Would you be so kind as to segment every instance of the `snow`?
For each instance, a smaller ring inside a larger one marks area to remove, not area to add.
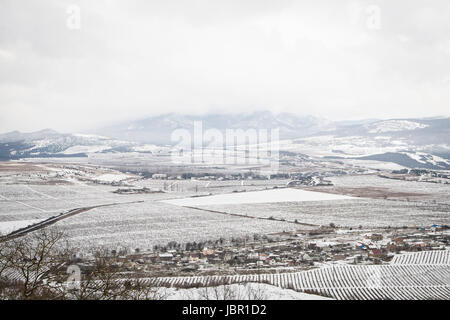
[[[369,136],[345,136],[345,137],[329,135],[324,135],[292,140],[286,140],[280,141],[278,145],[279,150],[295,152],[315,157],[333,156],[344,157],[366,156],[379,154],[389,152],[397,152],[408,148],[408,142],[403,140],[396,140],[390,137],[378,136],[373,137]],[[336,149],[342,152],[335,152]]]
[[[51,144],[52,142],[52,140],[48,139],[41,139],[43,140],[34,141],[34,145],[30,148],[23,150],[29,152],[35,149],[43,148]]]
[[[28,220],[24,220],[10,221],[0,222],[0,234],[5,235],[10,233],[14,231],[42,221],[41,219],[32,219]]]
[[[111,182],[120,181],[125,179],[130,178],[130,176],[125,174],[107,173],[109,174],[104,174],[99,176],[93,177],[94,180],[106,182]]]
[[[426,164],[427,162],[423,160],[422,154],[421,156],[419,153],[411,153],[407,152],[409,153],[404,153],[412,159],[420,163]]]
[[[370,130],[367,132],[372,133],[382,133],[387,132],[406,131],[426,128],[428,125],[416,122],[404,120],[387,120],[389,121],[384,121],[377,123],[369,125]]]
[[[405,167],[395,163],[390,162],[386,162],[374,160],[367,160],[349,159],[345,159],[345,163],[351,164],[351,165],[363,167],[371,169],[388,170],[397,170],[404,169]]]
[[[258,203],[294,202],[305,201],[313,201],[336,200],[352,199],[352,197],[340,195],[302,190],[289,188],[285,188],[281,189],[277,189],[258,191],[224,194],[209,196],[178,199],[164,200],[162,202],[180,206],[216,205],[219,204],[235,204]]]
[[[445,164],[450,165],[450,162],[446,159],[430,154],[422,152],[406,152],[402,153],[405,154],[412,159],[420,163],[427,164],[431,164],[437,166],[441,164]]]
[[[132,148],[133,151],[138,152],[153,152],[161,149],[162,148],[155,145],[147,144],[145,145],[137,146]]]
[[[227,293],[227,296],[232,296],[231,300],[252,300],[256,299],[261,300],[333,300],[329,298],[316,295],[303,293],[288,289],[284,289],[273,285],[257,283],[248,283],[244,284],[235,284],[223,286],[203,288],[179,289],[171,288],[166,290],[167,300],[205,300],[207,296],[210,300],[218,299],[222,300],[225,292]],[[230,295],[229,291],[233,292]]]
[[[72,136],[88,139],[97,140],[110,140],[110,138],[104,136],[92,134],[86,134],[76,133]]]
[[[105,145],[78,145],[70,147],[62,152],[60,153],[64,154],[68,154],[87,153],[91,153],[100,152],[107,149],[111,148],[111,146]]]
[[[339,245],[341,243],[334,241],[317,241],[316,244],[317,247],[323,248],[331,246]]]

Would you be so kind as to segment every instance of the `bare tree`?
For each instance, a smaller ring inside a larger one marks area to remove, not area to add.
[[[68,273],[71,269],[71,252],[63,234],[55,228],[41,230],[23,237],[12,239],[0,238],[0,298],[17,299],[79,299],[83,300],[156,299],[165,299],[163,288],[155,288],[152,281],[146,281],[134,278],[125,277],[119,262],[117,254],[112,254],[106,249],[94,251],[92,260],[87,261],[84,267],[76,270],[80,270],[80,278],[75,281],[71,281],[73,277]]]
[[[9,256],[7,253],[7,249],[5,245],[5,241],[3,237],[1,235],[0,237],[0,296],[4,294],[3,293],[7,285],[6,273],[8,269],[10,264],[9,260]]]
[[[6,254],[7,249],[5,245],[5,241],[1,234],[0,235],[0,281],[2,280],[5,272],[9,265],[9,263],[8,258],[10,256]]]
[[[56,229],[43,229],[39,231],[23,237],[9,240],[5,239],[1,243],[0,256],[2,272],[4,276],[14,277],[14,286],[17,296],[22,299],[47,298],[56,298],[61,296],[63,292],[58,292],[56,283],[61,282],[60,272],[62,267],[66,264],[69,252],[56,244],[61,244],[64,234]],[[8,275],[4,275],[7,271]]]
[[[150,281],[147,282],[139,279],[131,278],[125,278],[117,263],[117,256],[111,253],[107,250],[99,250],[94,253],[94,260],[92,266],[83,272],[77,289],[70,290],[69,295],[70,299],[85,300],[142,300],[144,299],[159,300],[164,298],[164,293],[159,288],[155,288]]]

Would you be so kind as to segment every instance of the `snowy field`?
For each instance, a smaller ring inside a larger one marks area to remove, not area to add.
[[[249,235],[293,230],[296,226],[282,222],[243,218],[211,213],[199,210],[186,208],[161,202],[163,200],[203,194],[216,194],[238,190],[261,190],[267,187],[261,180],[244,185],[237,181],[218,182],[198,181],[172,181],[144,180],[135,186],[140,187],[145,186],[156,190],[165,188],[170,190],[162,193],[138,194],[124,195],[113,193],[119,187],[86,183],[58,185],[38,184],[0,184],[0,233],[5,234],[71,209],[113,203],[117,205],[108,207],[92,209],[58,222],[55,226],[65,231],[74,244],[81,248],[104,246],[150,249],[156,244],[164,245],[171,241],[184,242],[206,240],[216,240],[220,238],[241,237]],[[178,187],[169,188],[174,182]],[[144,201],[130,204],[131,201]]]
[[[35,219],[33,220],[20,220],[12,221],[0,222],[0,234],[7,234],[12,232],[18,229],[23,228],[41,221],[40,219]]]
[[[358,176],[342,176],[329,178],[337,189],[342,188],[361,188],[374,187],[383,190],[388,194],[403,193],[422,194],[409,202],[402,199],[376,199],[360,197],[351,197],[342,195],[288,188],[265,190],[256,192],[236,193],[209,196],[168,200],[163,202],[176,205],[194,207],[231,214],[243,215],[253,217],[282,219],[292,222],[296,220],[301,223],[324,225],[333,224],[344,227],[378,227],[429,226],[433,224],[450,224],[450,185],[437,184],[411,181],[403,181],[383,178],[373,175],[362,175]]]
[[[275,221],[249,219],[232,216],[210,213],[199,210],[171,205],[156,201],[145,201],[147,202],[94,209],[59,222],[58,226],[64,230],[75,244],[80,247],[97,246],[125,246],[132,249],[139,248],[144,251],[150,249],[156,244],[164,245],[171,241],[175,241],[179,243],[206,240],[216,240],[220,238],[241,237],[257,233],[261,234],[299,229],[296,225]]]
[[[351,199],[351,197],[333,194],[317,192],[288,188],[284,188],[282,189],[277,189],[251,192],[226,194],[217,195],[202,197],[189,198],[169,200],[165,200],[162,202],[180,206],[192,206],[215,205],[242,204],[271,203],[298,201],[321,201],[334,200]]]
[[[214,205],[198,206],[205,209],[233,214],[240,214],[257,217],[284,219],[288,221],[297,221],[303,223],[322,225],[329,225],[331,222],[338,226],[347,227],[377,227],[430,226],[433,224],[448,224],[450,220],[449,214],[450,210],[450,204],[416,203],[403,201],[356,198],[349,200],[318,201],[242,204]]]
[[[321,296],[299,292],[289,289],[285,289],[272,285],[260,283],[246,283],[244,284],[238,284],[224,285],[215,287],[183,289],[171,288],[162,288],[167,300],[250,300],[330,300],[330,298]]]
[[[387,226],[425,226],[433,224],[449,224],[450,186],[427,183],[392,180],[371,176],[352,176],[330,177],[336,188],[378,187],[394,192],[402,191],[430,194],[429,197],[410,202],[393,200],[355,198],[345,195],[285,188],[286,180],[207,181],[203,180],[160,180],[146,179],[131,181],[135,188],[146,187],[159,193],[119,194],[112,192],[121,187],[93,183],[97,178],[103,175],[104,181],[116,181],[130,177],[116,171],[73,165],[62,165],[58,168],[39,165],[39,171],[16,172],[6,170],[0,174],[0,233],[6,233],[72,209],[109,204],[113,206],[91,209],[58,222],[54,225],[64,230],[76,245],[84,248],[90,246],[120,246],[132,248],[150,249],[156,244],[165,244],[171,241],[187,242],[256,235],[309,228],[294,222],[318,225],[327,225],[333,223],[339,226],[362,227]],[[56,178],[61,180],[57,183],[51,182]]]
[[[375,175],[345,175],[343,176],[338,176],[327,178],[337,187],[346,187],[350,188],[367,187],[371,187],[384,188],[388,191],[397,192],[408,192],[428,194],[427,198],[435,200],[442,203],[450,203],[450,185],[442,184],[411,181],[406,181],[383,178]]]

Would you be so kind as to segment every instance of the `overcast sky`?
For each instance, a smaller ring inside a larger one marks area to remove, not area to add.
[[[61,131],[87,131],[95,126],[169,112],[193,113],[267,110],[325,117],[331,119],[450,116],[450,0],[329,1],[247,0],[158,0],[86,1],[44,0],[0,0],[0,132],[14,130],[31,131],[49,127]],[[77,7],[81,11],[78,25]]]

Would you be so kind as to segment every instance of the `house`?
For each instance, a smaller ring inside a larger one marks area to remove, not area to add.
[[[302,257],[302,261],[308,262],[313,260],[312,259],[306,252]]]
[[[366,250],[367,248],[368,247],[364,244],[361,243],[357,244],[355,246],[356,249]]]
[[[223,257],[223,259],[225,262],[229,261],[233,259],[233,255],[230,253],[225,253]]]
[[[266,260],[268,256],[266,253],[260,253],[259,256],[259,260],[262,261]]]
[[[308,245],[308,249],[315,249],[317,246],[317,244],[315,243],[309,243]]]
[[[402,237],[398,237],[396,238],[392,238],[392,241],[397,245],[403,245],[404,243],[404,238]]]
[[[191,263],[199,261],[199,257],[200,259],[199,255],[194,253],[195,254],[191,254],[189,257],[189,262]]]
[[[382,255],[382,251],[379,249],[374,249],[376,248],[372,249],[369,252],[369,256],[378,257]]]
[[[431,231],[435,232],[442,229],[441,226],[437,225],[438,224],[433,224],[431,227]]]
[[[386,249],[389,251],[393,252],[398,251],[402,249],[403,245],[399,245],[395,243],[391,242],[386,245]]]
[[[164,253],[159,253],[159,258],[163,261],[167,261],[172,260],[173,256],[173,254],[168,252]]]
[[[371,235],[370,238],[373,241],[379,241],[383,240],[383,235],[381,234],[375,234],[375,233]]]
[[[202,255],[205,256],[213,255],[215,254],[215,250],[209,249],[205,247],[202,252]]]
[[[259,259],[259,254],[257,253],[249,253],[247,256],[247,260],[252,261],[260,260]]]
[[[269,254],[268,260],[269,259],[277,261],[280,259],[280,256],[276,254]]]
[[[152,177],[152,179],[167,179],[167,174],[153,174]]]
[[[414,247],[423,248],[426,246],[426,243],[422,241],[416,241],[418,242],[414,242],[413,245]]]

